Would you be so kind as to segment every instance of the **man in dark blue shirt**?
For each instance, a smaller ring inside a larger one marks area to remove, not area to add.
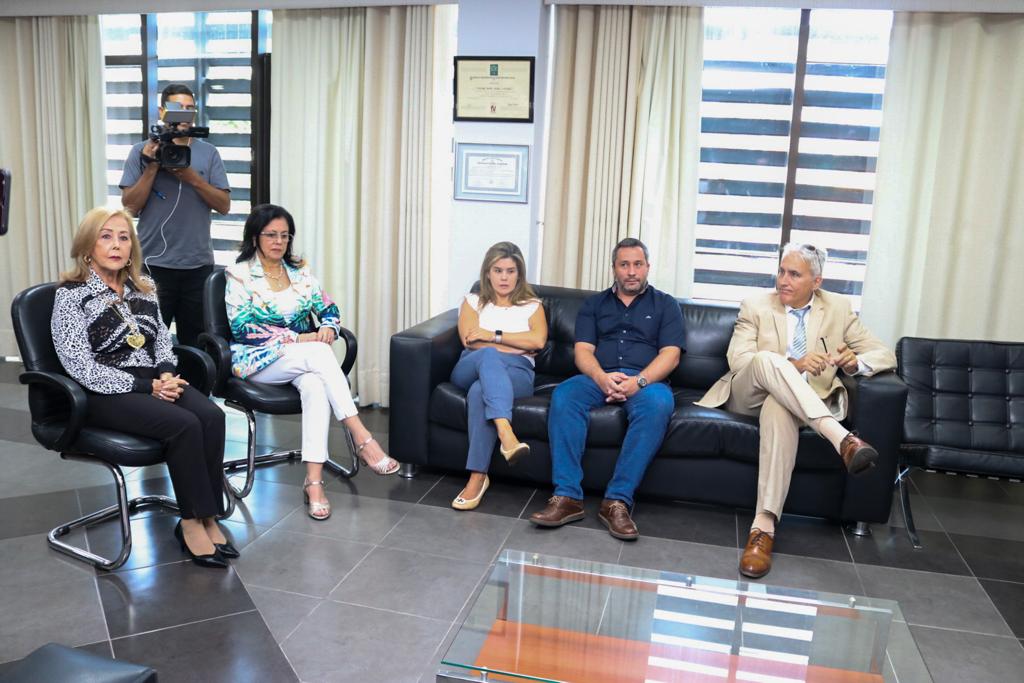
[[[549,440],[552,452],[554,493],[545,509],[532,515],[529,520],[539,526],[555,527],[584,518],[581,464],[591,409],[606,404],[622,404],[629,424],[612,479],[608,484],[598,516],[616,539],[633,540],[640,535],[630,515],[634,492],[662,442],[674,407],[673,395],[665,380],[678,364],[684,345],[683,319],[676,299],[648,285],[649,257],[647,247],[638,239],[628,238],[620,241],[612,252],[614,286],[585,300],[576,321],[575,363],[581,373],[560,384],[554,392],[549,413]]]

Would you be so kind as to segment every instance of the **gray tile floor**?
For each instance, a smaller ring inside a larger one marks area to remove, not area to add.
[[[288,463],[259,469],[255,489],[224,526],[244,553],[226,573],[200,569],[185,560],[171,535],[176,518],[159,511],[145,511],[133,520],[134,547],[130,562],[115,573],[101,573],[48,549],[44,535],[54,525],[114,500],[102,468],[63,460],[36,445],[30,434],[25,389],[16,383],[18,366],[0,362],[0,660],[0,674],[37,646],[54,641],[156,666],[163,681],[335,681],[433,683],[433,673],[500,550],[508,548],[732,579],[750,519],[749,512],[666,501],[639,501],[635,515],[643,535],[636,544],[613,540],[593,518],[560,530],[535,529],[524,519],[546,501],[549,491],[495,481],[478,512],[460,514],[447,506],[462,484],[461,476],[423,471],[413,481],[361,471],[351,482],[331,477],[329,491],[335,514],[326,523],[314,522],[302,513],[302,466]],[[854,537],[832,522],[787,517],[778,533],[776,564],[766,583],[899,600],[908,626],[893,632],[893,639],[915,640],[935,681],[1003,682],[1022,679],[1024,650],[1024,484],[916,472],[913,503],[925,548],[915,551],[907,540],[898,512],[868,538]],[[263,449],[298,443],[298,418],[260,418],[258,431]],[[162,466],[127,472],[131,493],[171,491]],[[75,541],[108,553],[117,542],[115,529],[109,524],[73,535]],[[228,457],[239,457],[244,449],[245,421],[228,411]],[[370,410],[363,417],[387,447],[387,412]],[[340,430],[330,440],[334,452],[345,452]]]

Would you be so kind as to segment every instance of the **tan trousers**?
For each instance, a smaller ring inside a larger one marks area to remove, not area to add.
[[[796,457],[800,424],[832,415],[828,407],[808,384],[792,364],[781,355],[773,352],[762,351],[757,353],[749,364],[732,377],[729,398],[724,407],[730,411],[760,418],[760,435],[757,512],[770,512],[779,520],[789,487]]]

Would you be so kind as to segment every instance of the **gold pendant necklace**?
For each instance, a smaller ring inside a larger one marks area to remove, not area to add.
[[[116,300],[110,304],[111,307],[125,323],[129,327],[130,333],[126,335],[126,340],[129,346],[136,350],[141,348],[146,342],[144,335],[140,333],[138,326],[134,319],[130,320],[119,310]]]

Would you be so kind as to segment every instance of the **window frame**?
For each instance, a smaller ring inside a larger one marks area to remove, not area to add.
[[[250,89],[251,99],[249,108],[251,161],[250,166],[250,206],[269,202],[270,190],[269,172],[270,162],[270,54],[268,50],[270,28],[269,17],[270,10],[251,10]],[[151,124],[159,119],[158,65],[158,40],[157,13],[140,13],[139,17],[141,51],[133,55],[104,55],[104,67],[131,66],[140,67],[142,76],[142,115],[143,135],[148,134]],[[201,71],[196,68],[196,96],[201,98],[205,80]]]

